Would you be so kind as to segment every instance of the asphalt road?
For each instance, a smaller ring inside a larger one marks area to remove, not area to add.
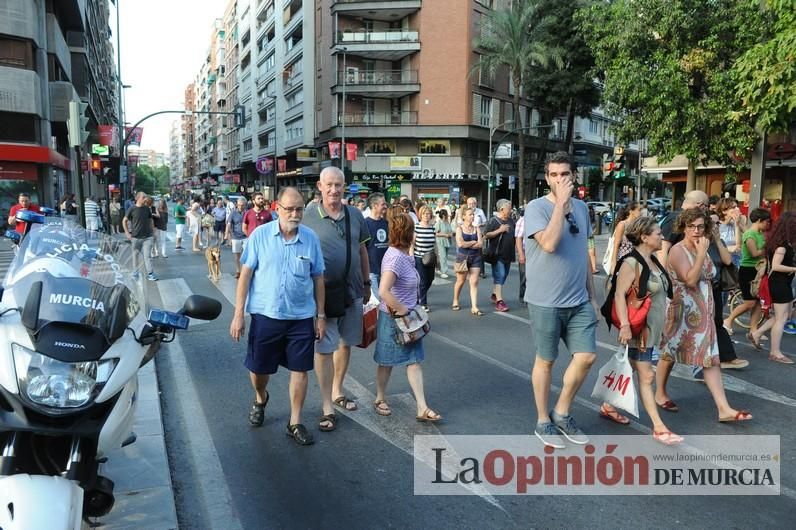
[[[394,413],[387,419],[376,415],[370,404],[375,393],[375,368],[371,350],[354,349],[346,390],[358,399],[360,411],[341,415],[336,432],[324,433],[317,431],[320,403],[315,376],[311,375],[304,420],[315,436],[315,446],[299,447],[284,434],[289,411],[285,370],[272,377],[265,426],[252,430],[246,420],[253,395],[244,366],[245,343],[234,344],[228,334],[234,299],[232,255],[224,249],[222,281],[215,285],[208,279],[204,255],[188,251],[176,255],[170,242],[168,260],[154,260],[160,281],[152,285],[155,302],[175,309],[190,292],[219,298],[225,308],[218,321],[196,324],[157,357],[167,446],[181,528],[455,528],[690,527],[772,528],[789,526],[796,511],[796,465],[794,453],[796,410],[795,368],[771,362],[742,340],[736,346],[739,355],[751,361],[749,368],[724,372],[729,398],[734,407],[751,410],[756,419],[738,426],[717,423],[716,411],[706,387],[685,377],[673,377],[668,388],[682,411],[664,416],[670,429],[687,437],[694,435],[764,434],[781,436],[782,495],[776,496],[656,496],[428,496],[414,495],[413,470],[413,435],[424,434],[530,435],[536,420],[529,380],[533,355],[527,312],[518,306],[516,264],[503,291],[512,310],[504,315],[494,312],[489,301],[491,280],[480,281],[479,306],[487,314],[479,319],[467,313],[468,295],[462,294],[463,311],[450,312],[452,283],[437,278],[429,293],[433,333],[426,339],[425,386],[429,404],[446,418],[440,425],[423,425],[415,421],[415,405],[403,370],[395,369],[387,396]],[[620,426],[597,417],[598,403],[589,396],[599,369],[614,351],[615,337],[601,324],[598,331],[599,359],[579,393],[572,412],[588,435],[649,434],[650,421],[644,412],[629,426]],[[566,364],[563,354],[554,368],[553,384],[560,384]],[[784,352],[796,353],[796,338],[785,336]],[[544,289],[544,278],[529,278],[528,289]],[[598,238],[598,257],[602,254],[607,237]],[[601,294],[604,275],[596,283]]]

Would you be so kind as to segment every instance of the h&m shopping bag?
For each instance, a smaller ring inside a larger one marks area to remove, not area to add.
[[[638,408],[637,393],[633,378],[633,371],[628,359],[628,345],[620,345],[615,354],[599,371],[597,380],[591,396],[623,410],[638,418]]]

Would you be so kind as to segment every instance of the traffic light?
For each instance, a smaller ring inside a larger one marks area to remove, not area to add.
[[[101,162],[99,156],[97,155],[93,155],[91,161],[91,172],[96,174],[100,172],[102,168]]]
[[[88,124],[89,119],[86,115],[88,104],[81,101],[69,101],[69,108],[68,135],[70,145],[74,147],[83,145],[89,137]]]
[[[495,187],[500,187],[502,183],[502,174],[498,173],[495,176]]]
[[[614,148],[613,165],[613,175],[615,179],[619,179],[625,177],[626,173],[624,167],[625,162],[624,147],[622,146],[617,146]]]
[[[614,162],[609,160],[609,154],[603,154],[603,169],[602,173],[603,179],[609,179],[613,177],[614,166]]]
[[[244,128],[246,121],[246,117],[245,106],[241,105],[236,105],[235,109],[234,122],[236,128]]]

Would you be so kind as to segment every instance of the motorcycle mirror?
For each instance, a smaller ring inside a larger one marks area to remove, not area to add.
[[[19,242],[21,238],[20,234],[13,230],[7,230],[3,236],[11,240],[16,243],[20,243]]]
[[[215,299],[200,295],[191,295],[186,299],[182,308],[179,313],[189,317],[204,320],[214,320],[220,315],[222,308],[221,303]]]
[[[46,216],[52,216],[57,214],[57,212],[54,208],[46,207],[40,207],[40,213],[41,213]]]
[[[45,221],[45,216],[35,212],[27,210],[22,210],[16,213],[16,220],[28,223],[36,223],[43,224]]]

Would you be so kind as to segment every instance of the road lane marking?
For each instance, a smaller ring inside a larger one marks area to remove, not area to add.
[[[189,455],[192,472],[190,476],[197,478],[195,485],[199,493],[203,515],[201,519],[209,528],[228,530],[242,530],[243,527],[235,511],[233,502],[205,415],[182,348],[178,336],[172,342],[161,347],[168,350],[159,354],[159,362],[168,364],[174,380],[172,385],[183,426],[190,427],[184,437]]]
[[[738,393],[746,394],[750,396],[796,408],[796,400],[768,389],[722,372],[722,377],[725,389]],[[672,376],[689,381],[694,381],[690,369],[677,363],[672,372]],[[508,313],[495,313],[499,316],[530,324],[530,320]],[[598,341],[597,342],[598,347],[611,352],[615,351],[618,346]]]
[[[173,278],[171,279],[161,279],[156,283],[161,296],[162,303],[165,310],[175,312],[180,310],[185,300],[194,293],[183,278]],[[189,327],[201,324],[206,324],[210,321],[190,318]]]
[[[371,406],[376,396],[349,374],[346,378],[344,386],[359,404],[359,410],[353,412],[337,411],[404,452],[416,460],[434,469],[436,464],[433,451],[429,450],[420,452],[426,458],[418,458],[414,451],[415,439],[414,434],[429,434],[445,437],[434,424],[418,425],[418,430],[407,429],[406,421],[396,421],[397,418],[413,421],[416,414],[416,406],[414,398],[407,393],[389,396],[389,401],[393,414],[389,417],[378,416]],[[459,484],[469,490],[508,515],[506,511],[500,504],[484,487],[477,484]],[[428,437],[420,436],[416,439],[421,446]],[[408,409],[411,413],[398,415],[399,410],[405,413]],[[417,432],[421,429],[426,432]]]

